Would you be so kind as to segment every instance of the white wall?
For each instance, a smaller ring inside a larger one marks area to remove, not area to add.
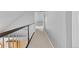
[[[10,26],[13,22],[16,22],[14,20],[16,20],[16,18],[23,14],[23,12],[20,12],[20,11],[17,12],[17,11],[0,11],[0,32],[2,32],[6,30],[8,24]],[[10,25],[9,24],[10,24]]]
[[[34,12],[26,11],[28,12],[24,12],[24,14],[22,16],[18,17],[19,19],[14,20],[14,22],[8,26],[7,30],[19,27],[30,24],[34,23]]]
[[[48,32],[48,34],[51,41],[51,40],[55,48],[56,47],[56,48],[66,48],[66,47],[71,47],[71,36],[69,37],[69,36],[66,35],[69,34],[72,35],[70,33],[68,33],[70,30],[66,28],[69,28],[71,25],[68,27],[69,24],[70,22],[67,21],[70,19],[70,21],[72,20],[71,17],[70,18],[68,18],[71,14],[69,15],[69,13],[64,11],[52,11],[50,12],[51,11],[47,12],[47,20],[46,20],[46,30]],[[67,41],[69,41],[68,43]],[[70,40],[69,40],[70,37]],[[67,46],[70,45],[70,46]],[[67,15],[68,15],[68,16]],[[67,22],[68,22],[68,23]],[[67,24],[68,24],[68,25]],[[70,43],[70,44],[69,44]],[[68,45],[67,45],[68,44]]]
[[[0,11],[0,32],[1,32],[13,29],[14,28],[22,26],[33,23],[34,21],[34,12],[32,11],[24,11],[26,12],[22,11]]]
[[[72,47],[75,48],[79,48],[79,11],[73,11],[72,14]]]
[[[65,12],[66,14],[66,19],[65,17],[66,21],[66,37],[67,35],[66,44],[66,48],[72,48],[72,11],[67,11]]]
[[[0,32],[8,31],[9,30],[23,26],[34,23],[34,12],[32,11],[1,11],[0,14]],[[33,24],[32,26],[31,24],[30,29],[30,34],[34,32],[35,29]],[[24,33],[27,37],[27,29]]]
[[[25,11],[27,12],[24,12],[23,16],[20,16],[18,20],[17,18],[12,24],[9,25],[11,26],[7,26],[9,27],[5,29],[9,30],[23,26],[34,23],[34,12],[30,11]],[[34,24],[29,27],[30,31],[30,37],[35,30],[35,26],[34,28],[35,25]],[[25,31],[22,31],[24,35],[28,36],[27,32],[28,33],[27,31],[28,31],[28,30]],[[26,26],[26,28],[27,28],[27,27]]]

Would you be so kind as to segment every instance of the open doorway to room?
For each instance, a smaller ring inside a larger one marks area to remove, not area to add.
[[[35,12],[35,21],[36,29],[38,29],[43,30],[45,27],[45,22],[46,18],[45,20],[46,12],[44,11],[38,11],[40,12]]]

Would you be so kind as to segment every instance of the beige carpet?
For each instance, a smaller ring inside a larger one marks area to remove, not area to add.
[[[37,30],[36,31],[28,47],[31,48],[53,48],[53,46],[51,42],[48,37],[47,33],[45,31]]]

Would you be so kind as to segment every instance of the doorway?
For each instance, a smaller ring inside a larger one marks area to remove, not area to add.
[[[42,12],[35,12],[35,21],[36,29],[44,30],[45,26],[45,12],[41,11]]]

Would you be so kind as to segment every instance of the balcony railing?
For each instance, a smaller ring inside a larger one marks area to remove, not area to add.
[[[33,29],[34,24],[35,23],[27,25],[17,28],[4,32],[0,33],[0,48],[27,48],[32,37],[34,33],[34,31],[32,30],[30,30],[31,25]],[[33,31],[33,32],[32,33],[32,31]]]

